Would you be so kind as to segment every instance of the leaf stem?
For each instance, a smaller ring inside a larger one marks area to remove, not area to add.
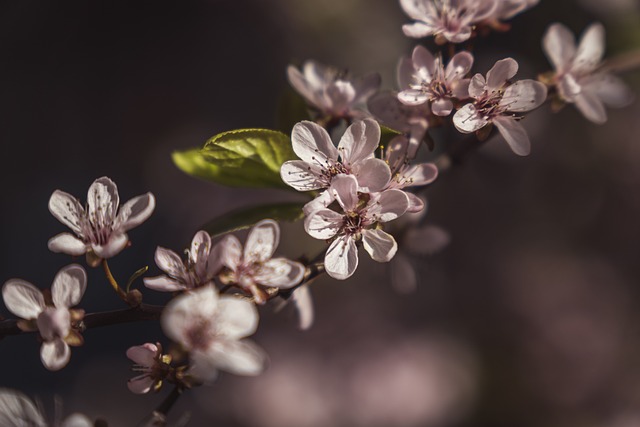
[[[112,287],[119,297],[119,298],[128,303],[127,298],[127,294],[121,289],[113,275],[109,267],[106,259],[103,259],[102,262],[103,269],[105,273],[107,279]]]

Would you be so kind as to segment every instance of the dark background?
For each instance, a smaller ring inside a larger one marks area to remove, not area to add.
[[[532,139],[532,156],[518,159],[498,137],[430,187],[427,221],[447,229],[452,243],[436,256],[413,260],[422,280],[416,293],[402,296],[392,289],[387,269],[362,254],[360,271],[347,283],[322,279],[313,285],[318,319],[311,332],[297,332],[292,317],[265,307],[256,339],[272,357],[269,371],[256,379],[223,376],[215,385],[185,393],[171,415],[192,412],[192,425],[287,426],[569,426],[630,427],[640,425],[639,213],[640,106],[613,111],[604,127],[588,123],[570,106],[553,116],[546,106],[524,120]],[[2,201],[0,281],[19,276],[45,289],[70,257],[47,251],[46,240],[65,229],[47,211],[48,196],[57,188],[83,199],[92,180],[106,174],[119,185],[121,202],[150,190],[158,198],[156,211],[149,221],[129,233],[133,245],[110,262],[115,275],[123,280],[141,266],[151,264],[157,244],[180,251],[204,222],[232,209],[261,202],[298,199],[291,192],[224,188],[185,176],[170,162],[171,151],[197,146],[218,132],[243,127],[274,127],[277,103],[286,86],[286,64],[311,58],[362,73],[375,69],[383,74],[383,87],[394,88],[395,63],[415,45],[400,32],[407,19],[395,0],[110,2],[0,1],[0,125]],[[129,364],[124,354],[128,346],[165,340],[157,324],[143,323],[86,331],[84,347],[73,349],[71,363],[60,372],[46,372],[39,360],[39,343],[30,335],[0,341],[0,384],[40,398],[51,417],[54,393],[62,397],[65,411],[106,417],[114,425],[133,425],[153,409],[165,395],[133,396],[126,388]],[[561,21],[578,33],[596,19],[606,24],[609,55],[640,48],[640,18],[637,1],[584,2],[542,0],[542,4],[512,20],[514,30],[477,41],[475,71],[484,73],[496,60],[510,55],[520,62],[519,78],[532,78],[549,69],[539,44],[548,23]],[[98,268],[89,272],[89,286],[81,307],[90,312],[122,307]],[[291,256],[312,255],[321,247],[305,235],[300,224],[284,226],[280,252]],[[144,300],[161,303],[167,297],[147,290]],[[638,72],[626,79],[638,88]]]

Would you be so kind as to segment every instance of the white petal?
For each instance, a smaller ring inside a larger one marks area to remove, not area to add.
[[[514,153],[521,156],[527,156],[530,152],[530,141],[527,133],[523,126],[515,119],[511,117],[504,116],[495,118],[493,122]]]
[[[374,221],[387,222],[395,219],[404,214],[407,210],[409,206],[409,199],[405,192],[395,189],[392,189],[381,192],[377,198],[372,198],[367,209],[367,217]]]
[[[180,257],[174,252],[168,249],[158,246],[155,252],[155,260],[156,264],[159,268],[170,276],[184,282],[186,281],[187,275],[184,264]]]
[[[441,98],[432,103],[432,111],[435,115],[443,117],[448,116],[452,112],[453,108],[453,104],[451,100],[447,98]]]
[[[221,243],[223,242],[219,242],[210,249],[206,263],[206,273],[205,278],[209,280],[213,279],[220,271],[224,267],[223,252],[224,248]]]
[[[198,326],[198,323],[203,319],[213,319],[217,314],[219,296],[217,291],[211,284],[197,289],[188,293],[183,294],[171,300],[163,311],[161,318],[161,324],[165,335],[175,341],[184,345],[189,345],[191,337],[188,336],[190,330]]]
[[[70,314],[68,308],[57,308],[46,306],[37,318],[37,325],[40,335],[47,341],[51,341],[58,338],[64,339],[69,334],[70,328]]]
[[[201,278],[206,278],[207,272],[207,264],[208,258],[211,248],[211,238],[206,231],[200,230],[195,234],[190,246],[189,253],[190,258],[194,262],[196,274]]]
[[[419,197],[414,194],[408,192],[404,194],[406,194],[409,200],[409,205],[407,209],[407,213],[417,213],[423,211],[424,208],[425,210],[426,205],[423,199]]]
[[[39,410],[27,396],[19,392],[8,389],[0,388],[0,425],[10,427],[47,427],[47,424]]]
[[[324,94],[325,95],[323,104],[327,107],[324,108],[330,113],[336,115],[344,115],[348,113],[356,98],[356,91],[351,81],[337,80],[330,83],[327,87]]]
[[[338,152],[330,138],[326,130],[315,123],[308,121],[302,121],[294,126],[291,137],[293,150],[299,158],[310,164],[315,164],[319,166],[324,166],[327,159],[337,160],[338,156]]]
[[[307,216],[318,210],[327,208],[334,200],[332,192],[327,190],[320,193],[316,198],[309,202],[304,205],[303,210],[304,215]]]
[[[425,15],[426,11],[423,6],[424,2],[419,1],[415,0],[400,0],[401,7],[408,16],[413,19],[418,20],[422,19]]]
[[[543,84],[534,80],[520,80],[507,87],[499,105],[503,107],[508,111],[515,112],[524,112],[532,110],[538,107],[546,100],[547,92],[547,87]]]
[[[472,133],[482,128],[488,124],[488,119],[478,114],[474,105],[470,103],[464,106],[454,114],[453,123],[457,130],[463,133]]]
[[[474,75],[471,79],[469,84],[468,91],[469,96],[477,99],[481,97],[484,93],[486,89],[487,84],[485,78],[479,73]]]
[[[596,23],[589,26],[582,36],[582,37],[575,56],[572,63],[572,70],[585,72],[584,71],[592,71],[601,61],[604,54],[605,44],[605,31],[602,24]]]
[[[438,168],[432,163],[422,163],[409,167],[402,175],[403,179],[408,182],[403,186],[421,186],[430,184],[438,177]]]
[[[104,259],[108,259],[116,255],[122,251],[127,245],[129,241],[127,234],[119,232],[114,232],[109,238],[107,244],[100,246],[96,245],[92,245],[92,249],[98,257]]]
[[[293,65],[289,65],[287,69],[287,75],[289,82],[300,95],[301,95],[309,102],[315,105],[317,103],[314,91],[310,88],[308,82],[299,70]]]
[[[333,196],[338,202],[345,212],[353,211],[359,201],[357,192],[358,188],[358,181],[356,177],[352,175],[347,175],[341,174],[334,177],[329,191],[331,191]]]
[[[61,369],[68,364],[70,357],[70,347],[61,339],[57,339],[53,341],[43,342],[40,353],[42,362],[46,369],[52,371],[56,371]]]
[[[258,313],[255,305],[246,300],[230,296],[220,296],[218,304],[218,309],[215,320],[216,335],[224,336],[230,339],[239,339],[252,335],[256,331],[259,319]]]
[[[82,231],[81,223],[85,220],[86,215],[83,207],[77,199],[68,193],[56,189],[50,198],[48,206],[49,210],[54,217],[67,226],[77,235],[81,235]]]
[[[357,179],[359,190],[362,192],[377,192],[382,190],[389,182],[391,178],[391,172],[389,167],[385,161],[375,158],[371,158],[358,163],[356,168],[354,168],[354,174]]]
[[[275,251],[279,243],[280,231],[278,224],[272,220],[269,219],[258,222],[250,231],[247,238],[244,249],[244,263],[248,264],[256,262],[259,263],[269,260]]]
[[[16,316],[28,320],[37,318],[44,308],[45,304],[43,295],[40,290],[30,283],[19,279],[10,279],[3,285],[2,292],[3,299],[7,309]]]
[[[412,59],[414,69],[418,70],[418,74],[419,80],[423,80],[427,83],[431,81],[434,75],[435,70],[436,66],[436,61],[434,56],[429,50],[422,46],[418,44],[413,50],[411,59]]]
[[[410,24],[404,24],[402,27],[403,32],[407,37],[418,38],[426,37],[434,34],[435,30],[433,26],[428,25],[422,22],[417,22]]]
[[[190,367],[188,371],[188,374],[193,376],[205,384],[211,384],[218,376],[218,367],[216,361],[216,359],[206,352],[198,350],[190,351]]]
[[[284,258],[274,258],[264,263],[256,275],[254,273],[254,280],[261,285],[275,287],[282,289],[287,289],[300,283],[305,273],[305,267],[300,263]]]
[[[324,240],[331,238],[337,233],[342,225],[344,216],[334,211],[327,209],[320,209],[313,212],[305,218],[304,225],[305,231],[313,238]]]
[[[266,367],[267,361],[267,356],[263,349],[251,341],[247,340],[238,341],[230,340],[220,340],[214,342],[212,346],[207,350],[207,354],[214,362],[215,366],[221,370],[238,375],[254,376],[263,372]]]
[[[119,205],[119,197],[117,187],[115,183],[107,177],[102,177],[95,180],[90,187],[87,194],[88,216],[92,223],[111,223],[116,217],[117,210]]]
[[[322,169],[316,164],[310,164],[301,160],[286,161],[281,167],[280,172],[281,178],[286,184],[299,191],[309,191],[323,188],[324,184],[320,179],[322,175],[321,173]]]
[[[610,74],[605,74],[605,75],[594,77],[585,88],[586,91],[595,91],[596,95],[608,106],[616,108],[620,108],[629,105],[634,99],[634,93],[622,80],[617,77]]]
[[[156,363],[156,357],[158,356],[159,350],[155,344],[151,343],[145,343],[145,344],[137,346],[130,347],[126,352],[126,356],[138,365],[145,367],[153,367]]]
[[[118,216],[118,226],[121,231],[127,231],[139,225],[148,219],[155,209],[155,198],[152,193],[146,193],[146,194],[138,196],[126,202],[120,209]]]
[[[328,275],[338,280],[344,280],[350,277],[354,273],[357,268],[358,262],[358,256],[356,244],[352,238],[348,236],[343,236],[333,241],[327,250],[324,261],[324,265]]]
[[[576,49],[575,40],[573,33],[568,28],[563,25],[558,23],[553,23],[547,30],[543,38],[543,48],[544,52],[551,63],[556,70],[561,72],[565,71],[574,57]]]
[[[87,250],[86,244],[82,241],[69,233],[61,233],[48,240],[48,249],[55,253],[62,253],[74,256],[79,256],[85,254]]]
[[[378,229],[373,229],[369,230],[364,230],[362,233],[363,245],[366,251],[370,254],[371,258],[378,262],[387,262],[391,260],[397,251],[397,244],[392,235]]]
[[[222,264],[235,272],[241,264],[242,250],[242,246],[238,239],[233,235],[227,235],[218,243],[220,249]]]
[[[188,289],[187,285],[183,283],[164,275],[160,276],[152,277],[147,277],[143,278],[144,285],[148,288],[156,291],[165,292],[173,292],[180,291]]]
[[[127,385],[130,391],[136,394],[144,394],[149,392],[155,381],[147,374],[142,374],[128,380]]]
[[[77,413],[73,414],[64,419],[59,427],[93,427],[94,425],[92,421],[87,417],[82,414]]]
[[[518,70],[518,63],[511,58],[506,58],[496,62],[489,72],[487,74],[486,80],[488,88],[492,90],[500,89],[508,80],[514,77]]]
[[[366,119],[361,121],[356,122],[347,128],[339,143],[338,148],[343,164],[349,167],[357,162],[373,157],[374,152],[378,146],[380,141],[380,125],[374,120],[370,119]]]
[[[597,94],[584,90],[575,96],[575,105],[586,118],[594,123],[601,124],[605,123],[607,119],[606,111],[602,102]]]
[[[55,277],[51,289],[53,302],[56,307],[60,308],[64,307],[67,308],[72,307],[78,304],[82,298],[86,289],[87,279],[87,275],[83,267],[77,264],[72,264],[61,269]]]
[[[298,313],[298,328],[302,330],[307,330],[312,326],[314,318],[314,309],[310,290],[308,285],[303,285],[294,291],[291,297]]]
[[[451,59],[447,65],[445,75],[445,79],[449,82],[461,79],[471,70],[473,63],[474,59],[472,54],[466,51],[462,51],[455,54]]]
[[[409,106],[416,106],[424,104],[429,100],[429,96],[421,90],[411,89],[407,89],[398,93],[397,98],[402,104]]]

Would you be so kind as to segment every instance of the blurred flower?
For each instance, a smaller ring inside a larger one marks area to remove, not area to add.
[[[264,370],[267,358],[263,350],[251,341],[242,339],[254,333],[258,323],[258,314],[254,305],[246,300],[231,296],[219,296],[214,285],[207,285],[181,295],[172,300],[163,311],[161,322],[164,333],[170,338],[180,344],[190,355],[191,364],[190,373],[200,381],[209,382],[216,378],[218,369],[241,375],[257,375]]]
[[[471,133],[479,130],[492,122],[515,153],[519,155],[528,155],[530,151],[530,140],[523,126],[518,122],[520,118],[512,114],[529,111],[535,109],[545,101],[547,92],[546,86],[539,82],[532,80],[521,80],[509,85],[508,81],[514,77],[518,69],[518,63],[510,57],[496,62],[486,75],[486,79],[480,74],[476,74],[471,80],[469,87],[469,94],[474,100],[457,111],[453,118],[454,125],[461,133]]]
[[[17,391],[9,389],[0,389],[0,425],[4,427],[45,427],[49,426],[54,427],[93,427],[94,425],[87,417],[79,413],[75,413],[69,416],[60,423],[50,424],[46,422],[40,409],[25,395]]]
[[[605,47],[605,31],[603,26],[598,23],[590,25],[585,31],[577,48],[574,36],[568,28],[556,22],[549,27],[543,38],[543,50],[555,69],[555,73],[550,80],[550,84],[555,85],[562,100],[566,102],[575,104],[576,108],[590,121],[600,124],[606,122],[607,116],[604,105],[612,107],[623,107],[632,102],[634,97],[631,91],[620,79],[605,71],[600,67]]]
[[[279,304],[275,307],[276,312],[281,310],[288,305],[292,305],[297,313],[298,327],[301,330],[307,330],[311,328],[314,320],[314,310],[310,287],[306,284],[296,288],[288,299],[280,299]]]
[[[190,249],[187,253],[187,259],[183,262],[175,252],[161,247],[156,248],[155,259],[157,266],[167,274],[150,278],[144,278],[144,284],[149,288],[159,291],[167,291],[172,292],[190,289],[209,284],[220,271],[222,267],[220,248],[219,244],[212,248],[211,236],[205,231],[198,231],[192,241]]]
[[[88,207],[84,208],[76,198],[69,194],[59,190],[54,191],[49,202],[49,209],[53,216],[72,230],[77,237],[69,233],[62,233],[50,239],[47,245],[51,251],[76,256],[87,254],[95,255],[98,259],[105,259],[113,257],[125,248],[129,240],[126,232],[145,221],[151,214],[155,207],[155,197],[150,193],[135,197],[123,205],[118,212],[119,202],[118,190],[115,183],[105,176],[96,180],[89,188],[87,199]],[[89,264],[96,265],[97,261]]]
[[[522,12],[526,10],[531,8],[539,3],[539,0],[498,0],[496,9],[492,15],[493,18],[497,20],[504,20],[509,19]]]
[[[381,82],[380,76],[376,73],[370,73],[363,77],[353,78],[335,68],[323,65],[313,60],[308,60],[302,66],[301,71],[291,64],[287,69],[287,73],[290,84],[302,95],[309,104],[318,109],[321,114],[334,118],[362,118],[367,116],[363,108],[368,98],[378,90]]]
[[[80,320],[85,313],[81,310],[70,310],[69,308],[79,303],[85,291],[87,279],[85,270],[80,265],[72,264],[61,269],[55,277],[51,290],[51,301],[45,302],[45,297],[41,291],[30,283],[19,279],[11,279],[5,283],[2,289],[3,299],[8,310],[17,316],[29,321],[19,324],[23,329],[30,330],[35,326],[44,340],[41,347],[41,359],[45,367],[52,371],[60,370],[70,361],[70,345],[79,345],[83,342],[80,334],[71,328],[71,322]]]
[[[153,388],[155,392],[161,387],[162,381],[166,375],[166,369],[171,360],[170,356],[162,354],[162,347],[158,344],[147,343],[142,345],[130,347],[126,353],[127,357],[135,363],[133,370],[137,372],[141,372],[141,374],[129,380],[127,384],[130,391],[137,394],[143,394],[148,392]]]

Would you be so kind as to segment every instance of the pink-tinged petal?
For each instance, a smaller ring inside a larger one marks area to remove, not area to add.
[[[412,254],[424,256],[428,256],[440,251],[449,244],[450,240],[449,234],[441,228],[436,226],[424,226],[426,227],[412,228],[408,230],[403,239],[403,249]]]
[[[48,306],[41,312],[37,318],[37,326],[41,336],[46,341],[51,341],[57,338],[64,338],[69,334],[70,328],[70,314],[68,308],[56,308]]]
[[[254,376],[263,372],[267,364],[268,358],[264,350],[250,340],[233,341],[231,340],[216,340],[207,350],[207,354],[215,363],[216,367],[224,371],[237,375]]]
[[[372,198],[367,211],[367,217],[371,218],[373,221],[386,222],[393,220],[404,214],[407,210],[409,206],[409,199],[406,192],[395,189],[391,189],[383,192],[376,198]]]
[[[303,285],[294,291],[291,298],[298,314],[298,328],[301,330],[307,330],[312,326],[314,319],[314,308],[310,290],[308,285]]]
[[[327,190],[319,194],[316,198],[309,202],[304,205],[303,210],[304,215],[307,216],[318,210],[327,208],[334,200],[332,192]]]
[[[159,351],[158,347],[152,343],[147,343],[137,346],[133,346],[129,348],[126,352],[126,356],[136,364],[145,367],[152,367],[155,365],[156,361]]]
[[[92,249],[99,258],[104,259],[108,259],[116,255],[122,251],[127,245],[129,241],[126,233],[119,232],[115,233],[115,231],[109,238],[107,244],[101,246],[97,245],[92,245]]]
[[[605,31],[602,24],[596,23],[589,26],[582,36],[574,58],[572,64],[572,71],[592,71],[601,61],[604,54],[605,44]]]
[[[370,73],[366,75],[352,80],[353,86],[356,92],[356,96],[353,102],[355,104],[366,101],[370,97],[377,92],[380,86],[381,82],[381,76],[377,73]]]
[[[457,81],[452,85],[451,89],[453,97],[459,100],[464,100],[469,98],[470,96],[469,90],[471,79],[462,79]]]
[[[249,233],[244,248],[244,263],[247,264],[264,262],[270,259],[279,244],[280,232],[279,225],[274,221],[269,219],[261,221],[254,226]]]
[[[197,322],[207,319],[213,319],[217,314],[219,298],[217,290],[211,284],[197,289],[188,293],[183,294],[171,300],[163,311],[161,318],[162,329],[167,337],[190,348],[192,337],[188,334],[194,327],[198,327]]]
[[[469,96],[477,99],[481,97],[484,93],[486,89],[487,84],[484,77],[479,73],[474,75],[471,79],[469,84],[468,91]]]
[[[260,284],[265,286],[276,287],[282,289],[287,289],[300,283],[305,273],[305,267],[300,263],[284,258],[274,258],[264,263],[258,272],[253,276],[255,281]]]
[[[493,122],[514,153],[520,156],[527,156],[530,152],[530,141],[527,132],[517,119],[506,116],[500,116],[502,117],[495,118]]]
[[[452,43],[461,43],[467,41],[471,37],[472,31],[472,27],[467,25],[459,28],[454,31],[445,31],[441,33],[446,39]]]
[[[83,267],[77,264],[72,264],[61,269],[55,277],[51,289],[53,302],[56,307],[61,308],[63,307],[68,308],[77,305],[80,301],[86,289],[87,279],[87,275]]]
[[[3,285],[2,292],[3,299],[7,309],[16,316],[28,320],[37,318],[45,306],[44,296],[40,290],[30,283],[19,279],[10,279]]]
[[[324,240],[331,238],[336,235],[343,223],[344,219],[343,215],[328,209],[321,209],[316,211],[315,211],[305,218],[304,225],[305,231],[313,238]]]
[[[333,181],[329,190],[345,212],[353,211],[355,208],[359,200],[357,192],[358,188],[358,181],[356,177],[352,175],[347,175],[341,174],[334,177]]]
[[[325,65],[313,60],[306,60],[302,66],[302,72],[309,88],[314,91],[320,91],[324,89],[328,83],[336,79],[339,71],[333,67]]]
[[[190,258],[195,264],[195,270],[198,277],[205,278],[207,274],[207,264],[208,258],[211,248],[211,239],[209,235],[206,231],[200,230],[195,234],[190,246],[189,253]]]
[[[136,394],[144,394],[149,392],[154,384],[153,378],[147,374],[143,374],[138,376],[137,376],[128,380],[127,385],[130,391]]]
[[[208,280],[213,279],[220,271],[224,266],[224,261],[223,252],[225,248],[222,244],[222,242],[219,242],[210,249],[206,263],[206,272],[204,277]]]
[[[204,351],[199,350],[195,350],[190,353],[190,367],[187,373],[205,384],[211,384],[218,378],[218,367],[215,359],[211,355]]]
[[[422,46],[418,44],[414,49],[412,53],[412,60],[414,68],[417,72],[418,79],[423,81],[430,82],[433,78],[436,66],[436,61],[433,55],[429,50]]]
[[[397,244],[393,236],[379,229],[372,229],[368,230],[363,230],[362,235],[363,246],[367,252],[368,252],[372,259],[378,262],[388,262],[394,257],[397,250]]]
[[[356,91],[351,81],[338,80],[331,83],[326,89],[324,93],[324,103],[329,111],[330,113],[339,115],[346,114],[351,106],[352,106],[356,98]]]
[[[61,233],[48,240],[48,249],[55,253],[62,253],[74,256],[79,256],[85,254],[87,250],[87,246],[83,241],[68,233]]]
[[[183,262],[179,256],[174,252],[168,249],[158,246],[155,253],[155,260],[156,264],[159,268],[170,276],[179,280],[185,282],[187,278],[187,273]]]
[[[589,120],[597,124],[604,124],[607,120],[607,115],[603,104],[597,94],[584,90],[575,97],[575,104],[579,111]]]
[[[343,236],[333,241],[327,250],[324,261],[324,265],[328,275],[337,280],[344,280],[350,277],[354,273],[357,268],[358,262],[358,257],[357,248],[354,239],[348,236]]]
[[[293,65],[289,65],[287,68],[287,75],[289,82],[297,92],[309,102],[313,103],[315,106],[316,102],[315,95],[313,91],[309,86],[307,81],[301,72]]]
[[[338,157],[338,152],[325,129],[315,123],[308,121],[302,121],[294,126],[292,133],[292,147],[297,156],[301,159],[310,164],[317,165],[324,168],[328,159],[336,160]]]
[[[491,0],[477,1],[475,0],[471,2],[467,2],[474,5],[475,9],[473,14],[474,22],[479,22],[489,18],[496,13],[502,0]]]
[[[464,106],[454,114],[453,123],[457,130],[463,133],[472,133],[482,128],[488,124],[489,120],[485,117],[480,115],[473,104],[469,103]]]
[[[543,84],[534,80],[520,80],[507,87],[503,96],[499,103],[500,106],[511,112],[524,112],[532,110],[540,106],[546,100],[547,92],[547,87]]]
[[[0,388],[0,425],[10,427],[47,427],[48,424],[38,409],[28,397],[19,392],[8,389]]]
[[[230,296],[221,296],[219,300],[215,326],[216,330],[216,335],[225,337],[235,340],[252,335],[256,331],[259,319],[258,313],[255,305],[246,300]]]
[[[574,57],[576,50],[576,45],[574,35],[568,28],[563,25],[558,23],[554,23],[548,28],[543,37],[543,50],[550,62],[557,71],[562,72],[566,70],[569,66]]]
[[[420,20],[425,16],[426,12],[424,5],[425,2],[422,2],[418,0],[400,0],[401,7],[406,14],[411,18],[415,20]]]
[[[301,160],[286,161],[281,167],[280,172],[281,178],[285,183],[298,191],[310,191],[319,189],[324,187],[324,184],[321,179],[322,175],[322,168],[316,164],[310,164]]]
[[[410,57],[404,56],[406,57],[402,57],[398,63],[396,72],[397,78],[398,86],[401,90],[408,89],[414,81],[414,68],[412,60]]]
[[[119,204],[119,198],[117,186],[112,180],[107,177],[102,177],[95,180],[90,187],[87,194],[88,214],[89,219],[93,224],[102,223],[109,223],[115,220]]]
[[[242,260],[242,246],[239,240],[233,235],[226,235],[218,244],[220,248],[222,264],[235,272],[241,264]]]
[[[560,94],[561,98],[570,103],[574,103],[576,98],[583,90],[582,85],[576,79],[572,74],[566,74],[558,81],[557,85],[558,93]]]
[[[60,427],[93,427],[94,423],[87,417],[83,414],[75,413],[65,418],[60,425]]]
[[[426,24],[422,22],[417,22],[410,24],[404,24],[402,27],[403,32],[407,37],[418,38],[426,37],[435,34],[435,29],[433,26]]]
[[[438,174],[438,168],[432,163],[422,163],[409,167],[403,174],[403,179],[408,182],[403,186],[420,186],[427,185],[431,183],[437,178]]]
[[[487,87],[491,90],[495,90],[499,89],[509,80],[514,77],[518,70],[518,63],[511,58],[506,58],[496,62],[494,66],[488,71],[486,79]]]
[[[453,56],[447,65],[445,73],[445,78],[447,82],[455,81],[461,79],[471,70],[473,63],[474,59],[472,54],[466,51],[461,51],[463,52],[459,52]]]
[[[397,172],[402,167],[406,164],[409,141],[404,135],[400,135],[393,138],[389,143],[385,151],[384,160],[389,166],[392,172],[392,174]]]
[[[408,89],[402,91],[398,93],[397,98],[402,104],[409,106],[416,106],[421,105],[425,103],[429,100],[429,96],[421,90],[413,89]]]
[[[407,209],[407,213],[417,213],[422,211],[425,209],[426,205],[423,199],[419,197],[412,193],[406,193],[406,194],[409,200],[409,205]]]
[[[435,115],[443,117],[448,116],[452,112],[453,108],[453,104],[451,100],[447,98],[441,98],[432,103],[432,111]]]
[[[357,162],[373,157],[374,152],[378,146],[380,141],[380,126],[375,120],[369,119],[356,122],[349,126],[339,142],[338,149],[343,163],[348,167]]]
[[[53,371],[58,371],[68,364],[70,357],[70,347],[61,339],[57,339],[52,341],[43,342],[40,353],[42,362],[46,369]]]
[[[147,277],[143,278],[143,282],[146,287],[153,290],[161,292],[173,292],[182,291],[188,289],[187,284],[178,281],[167,276],[162,275],[162,276],[151,277]]]
[[[49,202],[48,207],[52,215],[62,223],[70,228],[77,235],[82,236],[82,221],[85,221],[86,214],[83,207],[75,197],[65,192],[57,190],[51,195]]]
[[[599,97],[602,102],[611,107],[618,108],[624,107],[632,103],[635,97],[633,91],[619,78],[610,74],[606,74],[601,76],[595,76],[588,84],[585,88],[585,91],[594,92]]]
[[[152,193],[146,193],[146,194],[138,196],[126,202],[120,209],[118,216],[118,226],[120,230],[125,232],[139,225],[148,219],[154,211],[156,202]]]
[[[391,282],[393,287],[398,293],[405,294],[414,293],[417,289],[417,278],[415,270],[409,260],[400,251],[393,259],[390,264],[391,272]]]
[[[354,170],[354,174],[356,177],[359,191],[368,193],[381,191],[389,182],[391,178],[391,172],[389,167],[385,161],[375,158],[371,158],[358,163],[356,168]]]

